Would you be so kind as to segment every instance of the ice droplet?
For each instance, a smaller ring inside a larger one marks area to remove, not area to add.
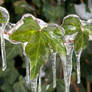
[[[75,52],[77,60],[77,82],[79,85],[80,81],[80,59],[82,51],[81,49],[79,52]]]
[[[27,43],[26,41],[23,45],[23,53],[25,57],[26,61],[26,83],[29,84],[31,80],[29,79],[31,78],[30,75],[30,62],[28,61],[30,61],[26,54],[25,49],[25,48],[27,44]]]
[[[2,22],[0,26],[1,38],[1,47],[2,61],[2,69],[4,72],[7,66],[6,61],[6,54],[5,45],[4,34],[5,28],[7,24],[9,21],[9,15],[8,11],[4,8],[0,6],[0,11],[5,21],[3,24]]]
[[[38,76],[33,80],[31,80],[31,86],[32,92],[37,92],[37,82]]]

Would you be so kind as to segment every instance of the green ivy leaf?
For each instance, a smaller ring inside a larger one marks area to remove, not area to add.
[[[58,23],[58,19],[61,18],[65,17],[64,16],[64,9],[63,5],[61,6],[57,5],[59,6],[55,6],[53,7],[50,5],[46,5],[48,4],[44,5],[43,9],[44,15],[49,21],[50,22],[54,22]],[[57,10],[57,14],[56,12]],[[61,11],[62,11],[62,12],[61,13]]]
[[[81,31],[79,32],[78,33],[75,39],[74,43],[74,47],[75,51],[79,51],[82,47],[82,49],[85,49],[86,45],[87,47],[89,37],[89,33],[86,31],[81,32],[83,31]]]
[[[28,17],[24,19],[24,24],[10,36],[10,39],[15,40],[21,42],[28,42],[27,46],[26,47],[26,53],[29,58],[30,58],[31,68],[31,79],[33,80],[36,76],[39,71],[40,68],[45,62],[48,58],[49,53],[50,49],[53,49],[56,53],[61,54],[65,54],[66,52],[66,50],[64,46],[63,35],[62,31],[57,27],[56,26],[48,25],[49,26],[42,28],[44,29],[41,29],[37,22],[33,19],[29,17]]]
[[[81,26],[81,22],[80,21],[77,17],[70,16],[64,19],[62,27],[63,27],[65,31],[65,35],[70,35],[79,31],[80,31]]]
[[[42,65],[46,62],[44,61],[47,60],[48,56],[48,51],[49,53],[48,48],[48,44],[43,34],[41,33],[43,32],[36,32],[36,33],[33,37],[32,35],[31,41],[27,44],[26,48],[26,52],[31,61],[30,64],[31,62],[31,79],[34,79],[39,71],[39,70],[41,66]]]
[[[5,21],[4,16],[3,18],[1,11],[0,14],[0,23],[5,23]]]
[[[10,37],[11,40],[15,40],[21,42],[26,42],[30,40],[32,35],[37,31],[41,30],[40,29],[40,27],[36,21],[31,17],[28,17],[23,20],[24,22],[24,24],[15,31]]]

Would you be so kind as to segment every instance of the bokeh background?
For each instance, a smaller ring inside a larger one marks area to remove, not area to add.
[[[10,21],[11,23],[15,23],[26,13],[30,13],[46,22],[51,23],[56,23],[59,25],[61,25],[64,17],[65,16],[69,14],[76,14],[80,16],[81,18],[82,19],[87,20],[91,18],[92,18],[92,0],[0,0],[0,5],[4,7],[9,11],[10,15]],[[1,68],[2,62],[0,53],[0,92],[31,92],[31,88],[30,85],[26,85],[25,80],[26,73],[25,64],[25,59],[22,53],[23,53],[22,46],[20,45],[14,45],[6,41],[7,62],[8,66],[6,70],[6,71],[3,72]],[[73,55],[73,68],[71,84],[71,91],[69,92],[92,92],[92,41],[89,41],[87,48],[82,52],[81,59],[81,84],[77,84],[76,81],[76,58],[74,54]],[[64,92],[64,81],[63,76],[62,65],[60,61],[58,54],[57,56],[57,87],[54,89],[53,90],[52,83],[52,76],[51,63],[49,62],[44,66],[44,70],[43,70],[45,74],[42,79],[42,92]],[[51,61],[50,57],[49,60],[50,61]]]

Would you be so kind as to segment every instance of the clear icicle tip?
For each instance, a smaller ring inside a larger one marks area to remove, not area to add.
[[[2,71],[5,71],[7,67],[7,65],[5,65],[2,67]]]

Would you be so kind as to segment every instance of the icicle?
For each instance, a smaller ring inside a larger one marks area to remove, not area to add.
[[[56,53],[52,51],[54,50],[50,49],[51,51],[51,56],[52,62],[52,66],[53,78],[53,88],[57,87],[56,86]]]
[[[80,81],[80,58],[82,51],[81,49],[80,51],[75,53],[76,54],[77,62],[77,82],[79,85]]]
[[[41,92],[41,75],[39,73],[39,81],[38,92]]]
[[[41,83],[42,71],[43,65],[40,69],[39,77],[39,81],[38,92],[41,92]]]
[[[30,61],[25,52],[25,48],[27,44],[27,42],[23,44],[23,51],[26,61],[26,83],[29,84],[31,80],[29,79],[31,78],[30,75],[30,62],[28,61]]]
[[[67,73],[66,64],[66,56],[62,56],[62,54],[60,57],[62,61],[63,69],[64,76],[65,88],[65,92],[69,92],[69,88],[68,81],[69,81],[67,77]]]
[[[31,80],[31,86],[32,92],[37,92],[37,82],[38,76],[33,80]]]
[[[65,88],[66,91],[64,92],[69,92],[71,79],[72,69],[72,58],[73,48],[73,44],[69,43],[67,44],[66,45],[67,54],[66,57],[66,72],[67,70],[65,77],[66,75],[65,79],[66,78],[65,80],[66,84],[66,90]]]
[[[6,56],[5,45],[5,41],[3,37],[3,33],[1,33],[1,47],[2,59],[2,69],[4,72],[7,66],[6,61]]]
[[[28,57],[26,55],[25,59],[26,57],[26,83],[29,84],[30,84],[30,80],[31,82],[30,77],[31,79],[30,70],[30,62],[28,61],[30,61]]]
[[[53,77],[53,88],[56,88],[56,53],[53,53],[53,57],[52,55],[53,58],[52,65]]]
[[[7,66],[6,61],[6,56],[5,45],[4,34],[5,28],[9,20],[9,15],[8,11],[4,8],[0,6],[0,11],[5,20],[5,23],[1,23],[0,29],[1,35],[1,47],[2,61],[2,69],[4,72]]]
[[[62,63],[63,67],[64,76],[65,86],[65,92],[69,92],[70,88],[71,77],[72,71],[72,60],[73,46],[73,42],[66,42],[65,44],[67,53],[66,56],[61,56]],[[66,39],[70,39],[70,35],[68,38],[68,35],[65,39],[67,40],[65,41],[69,41]]]

